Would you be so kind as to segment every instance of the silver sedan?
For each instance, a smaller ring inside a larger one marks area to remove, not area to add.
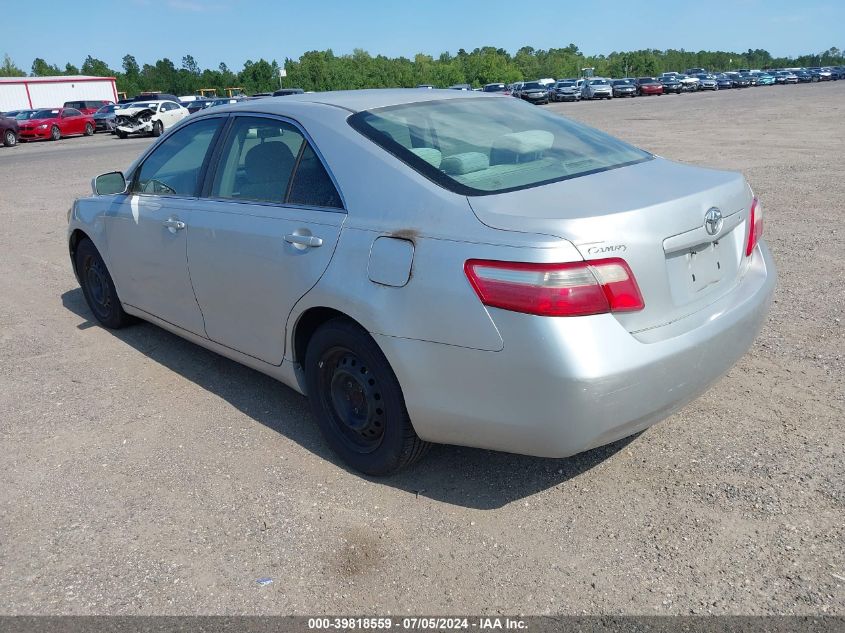
[[[368,474],[388,474],[419,459],[431,443],[457,444],[548,457],[569,456],[641,431],[688,403],[728,370],[748,349],[765,319],[777,276],[762,235],[762,207],[741,174],[677,164],[513,98],[456,91],[385,90],[310,94],[259,100],[204,110],[171,129],[126,170],[96,177],[93,196],[76,200],[68,214],[71,263],[93,314],[106,327],[119,329],[138,317],[269,375],[309,397],[314,417],[328,444],[349,465]]]

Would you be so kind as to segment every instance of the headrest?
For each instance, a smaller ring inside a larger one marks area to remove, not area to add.
[[[252,183],[265,182],[273,182],[283,179],[290,170],[295,159],[290,149],[285,143],[278,141],[272,141],[257,145],[250,149],[246,155],[244,164],[247,178]]]
[[[542,130],[527,130],[522,132],[517,132],[506,134],[498,138],[493,144],[492,149],[510,151],[518,155],[535,153],[544,151],[550,149],[554,141],[554,134],[548,131]]]
[[[442,159],[442,155],[441,151],[434,148],[422,147],[410,148],[410,151],[420,158],[436,168],[440,167]]]
[[[483,170],[488,168],[490,164],[488,156],[479,152],[467,152],[449,156],[442,159],[440,167],[445,174],[456,175],[460,175]]]

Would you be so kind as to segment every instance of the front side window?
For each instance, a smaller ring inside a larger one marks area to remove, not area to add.
[[[650,160],[652,155],[594,129],[578,124],[516,99],[469,99],[465,98],[407,104],[360,112],[351,116],[348,121],[352,127],[426,177],[447,189],[465,195],[484,195],[531,187]]]
[[[200,176],[216,134],[225,120],[221,118],[207,118],[177,130],[153,150],[141,166],[133,182],[132,191],[136,193],[174,195],[191,197],[197,195]]]
[[[210,196],[217,198],[279,204],[294,204],[323,207],[341,207],[340,198],[319,158],[298,129],[290,123],[270,118],[243,116],[235,119],[221,153],[219,166],[213,180]]]

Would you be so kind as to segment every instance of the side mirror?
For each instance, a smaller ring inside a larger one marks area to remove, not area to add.
[[[122,172],[116,171],[103,174],[96,177],[93,182],[93,190],[96,195],[111,195],[124,193],[128,187],[124,176]]]

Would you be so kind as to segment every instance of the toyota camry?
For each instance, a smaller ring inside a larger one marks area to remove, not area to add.
[[[415,462],[432,443],[456,444],[547,457],[565,457],[637,433],[684,406],[720,377],[747,351],[764,321],[776,281],[772,259],[764,240],[762,206],[741,174],[675,163],[517,99],[448,90],[377,90],[293,95],[205,109],[173,126],[123,172],[106,173],[93,180],[94,195],[76,200],[69,212],[68,238],[72,266],[94,317],[107,328],[121,328],[140,318],[273,377],[310,398],[313,416],[328,445],[351,467],[370,474],[384,475]]]

